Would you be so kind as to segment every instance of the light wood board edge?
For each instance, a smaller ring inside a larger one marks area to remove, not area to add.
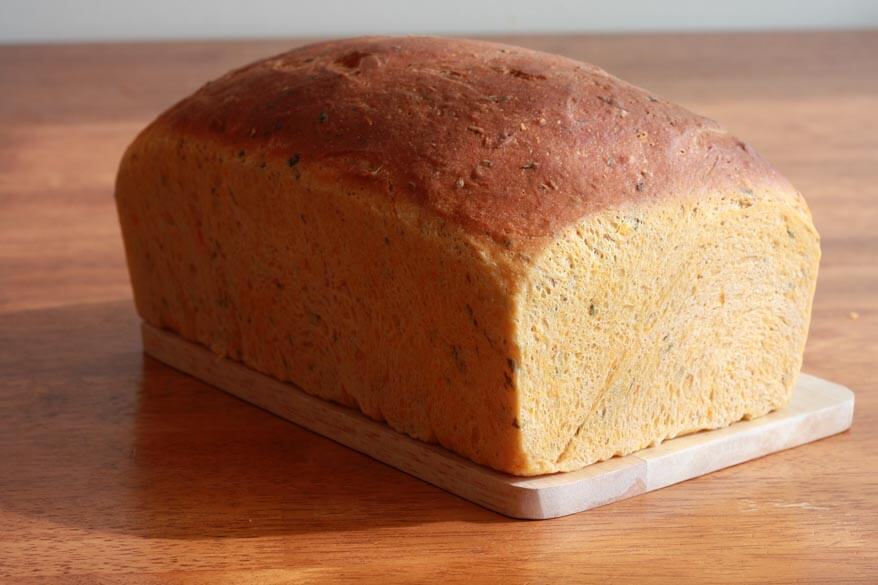
[[[761,456],[839,433],[851,427],[855,397],[849,388],[801,373],[791,403],[784,409],[754,420],[738,422],[727,428],[680,437],[629,456],[596,463],[578,471],[533,477],[516,477],[476,464],[439,447],[409,437],[352,409],[311,396],[292,384],[285,383],[213,354],[209,349],[143,322],[142,331],[144,352],[168,365],[293,422],[466,499],[507,516],[524,519],[547,519],[575,513],[664,487]]]

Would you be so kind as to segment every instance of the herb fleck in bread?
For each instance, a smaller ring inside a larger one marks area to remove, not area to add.
[[[801,195],[750,148],[709,121],[580,62],[509,46],[469,41],[408,37],[356,39],[312,45],[249,65],[208,84],[161,115],[129,147],[119,169],[116,196],[138,312],[144,319],[318,396],[351,406],[416,438],[441,444],[475,461],[521,476],[571,470],[685,434],[764,414],[787,403],[801,362],[819,260],[819,238]]]

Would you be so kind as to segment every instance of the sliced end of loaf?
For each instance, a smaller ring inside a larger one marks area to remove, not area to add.
[[[525,474],[571,470],[618,455],[624,455],[686,433],[726,426],[743,418],[760,416],[787,403],[800,366],[819,262],[819,238],[803,201],[795,191],[741,187],[734,191],[625,206],[597,213],[565,231],[533,262],[518,297],[517,336],[522,361],[517,372]]]

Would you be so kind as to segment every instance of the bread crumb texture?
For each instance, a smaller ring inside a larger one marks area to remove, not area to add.
[[[762,416],[789,401],[804,347],[819,256],[815,229],[794,201],[781,194],[732,191],[650,205],[630,206],[597,214],[565,231],[540,255],[524,279],[517,303],[515,330],[523,361],[518,378],[521,429],[528,473],[574,470],[588,463],[630,453],[683,434],[722,427],[739,420]]]
[[[802,197],[751,149],[704,119],[617,80],[597,68],[549,55],[489,43],[410,37],[358,39],[313,45],[242,68],[206,86],[159,117],[130,145],[119,168],[116,197],[137,308],[143,319],[322,398],[349,406],[416,438],[440,444],[470,459],[519,476],[571,470],[699,430],[717,428],[779,408],[788,401],[801,362],[819,260],[819,238]]]

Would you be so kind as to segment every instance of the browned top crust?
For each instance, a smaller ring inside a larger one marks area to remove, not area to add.
[[[260,156],[279,157],[293,168],[338,180],[366,181],[389,198],[410,200],[477,235],[486,235],[501,243],[550,235],[594,210],[626,202],[715,188],[747,190],[768,182],[792,188],[763,160],[745,144],[722,131],[717,124],[626,83],[593,66],[562,57],[494,43],[427,37],[369,37],[313,44],[246,66],[210,83],[163,114],[155,124],[186,136],[207,137]]]

